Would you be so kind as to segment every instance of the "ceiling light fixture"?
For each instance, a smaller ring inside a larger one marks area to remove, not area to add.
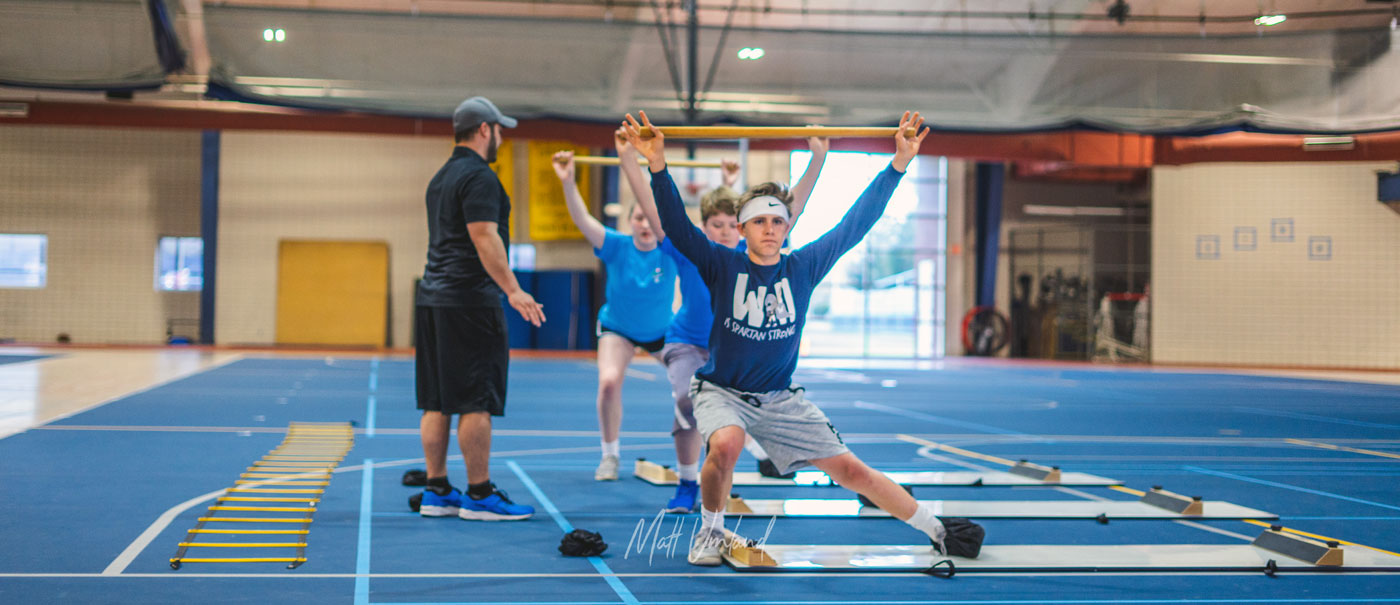
[[[1345,151],[1355,149],[1355,138],[1351,136],[1314,136],[1303,138],[1303,151]]]
[[[747,45],[746,48],[739,49],[739,59],[746,60],[756,60],[763,59],[763,55],[767,55],[763,51],[763,49],[755,46],[749,49]]]
[[[766,53],[763,48],[757,47],[746,47],[739,50],[737,55],[740,60],[758,60],[764,57]]]
[[[1257,26],[1276,26],[1286,21],[1287,19],[1286,15],[1280,14],[1274,15],[1262,15],[1254,20],[1254,24]]]

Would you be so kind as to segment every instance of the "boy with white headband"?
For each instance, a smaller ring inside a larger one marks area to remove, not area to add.
[[[675,247],[694,263],[709,289],[715,318],[710,339],[711,360],[695,374],[691,388],[696,418],[709,449],[701,475],[702,525],[693,538],[688,559],[694,565],[719,565],[724,538],[722,521],[732,482],[732,472],[747,433],[755,437],[783,472],[813,464],[840,485],[869,498],[875,505],[925,533],[939,553],[975,558],[982,543],[982,527],[964,519],[940,520],[929,506],[918,502],[893,481],[852,454],[822,411],[805,399],[805,390],[790,381],[796,365],[802,328],[813,289],[846,251],[855,246],[875,224],[926,135],[920,114],[905,112],[899,123],[893,162],[875,178],[836,227],[811,243],[785,256],[780,250],[790,227],[788,200],[763,190],[750,191],[740,201],[739,220],[748,251],[739,251],[709,242],[687,217],[677,189],[666,168],[663,134],[641,113],[642,124],[629,114],[623,126],[629,141],[648,160],[653,174],[651,186],[662,224]],[[644,126],[654,133],[650,139],[640,137]],[[903,136],[911,128],[918,132],[914,139]]]
[[[676,447],[678,483],[675,495],[668,501],[665,510],[672,513],[690,513],[695,509],[699,494],[699,463],[702,443],[689,392],[694,373],[708,362],[711,327],[714,322],[709,291],[693,264],[666,239],[649,186],[643,178],[636,151],[618,131],[617,147],[621,170],[658,238],[664,252],[673,257],[678,267],[682,304],[667,333],[662,357],[672,389],[676,412],[672,432]],[[701,230],[710,241],[732,248],[741,245],[736,209],[739,195],[728,188],[738,181],[738,164],[726,161],[724,167],[724,186],[703,195],[700,206]],[[801,178],[791,190],[793,221],[800,215],[819,177],[829,145],[825,138],[808,138],[812,157]],[[762,447],[751,438],[745,441],[744,448],[757,459],[759,472],[763,476],[791,478],[793,474],[780,472]],[[775,184],[767,184],[777,190],[787,190]]]

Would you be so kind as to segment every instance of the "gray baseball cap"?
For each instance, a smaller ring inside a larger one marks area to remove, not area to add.
[[[453,122],[454,132],[482,123],[495,123],[507,128],[513,128],[518,124],[516,119],[506,116],[487,98],[480,96],[475,96],[464,101],[453,111]]]

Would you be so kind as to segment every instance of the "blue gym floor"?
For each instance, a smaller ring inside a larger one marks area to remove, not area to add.
[[[27,362],[46,358],[48,356],[40,355],[15,355],[5,354],[0,356],[0,365],[3,365]]]
[[[595,409],[596,367],[583,359],[518,359],[512,362],[507,415],[496,422],[492,475],[515,499],[539,509],[526,523],[485,523],[421,518],[407,509],[412,489],[399,485],[403,470],[422,467],[409,359],[283,358],[242,359],[0,440],[0,603],[76,602],[439,603],[869,603],[1400,603],[1400,574],[1012,574],[959,575],[949,580],[913,573],[749,574],[687,565],[684,544],[628,549],[636,527],[651,522],[672,491],[629,477],[632,457],[672,464],[670,395],[659,365],[635,364],[624,388],[624,478],[601,484],[591,478],[598,456]],[[897,436],[910,435],[988,454],[1112,477],[1137,490],[1153,486],[1278,513],[1288,528],[1400,552],[1400,386],[1205,373],[949,362],[934,370],[800,369],[798,376],[859,456],[881,470],[962,470],[984,462],[926,450]],[[306,563],[289,571],[281,563],[190,564],[173,571],[167,561],[218,491],[282,441],[290,422],[348,422],[358,427],[354,448],[333,477],[310,527]],[[989,544],[1243,544],[1261,529],[1243,521],[985,521]],[[773,525],[769,543],[920,544],[923,536],[894,519],[782,519]],[[921,499],[1132,499],[1108,488],[917,488]],[[566,526],[600,532],[611,547],[594,559],[562,557],[556,549]],[[735,488],[747,498],[847,495],[833,487]],[[763,535],[769,519],[745,519],[739,533]],[[466,483],[459,456],[450,458],[453,483]],[[696,515],[680,516],[687,537]]]

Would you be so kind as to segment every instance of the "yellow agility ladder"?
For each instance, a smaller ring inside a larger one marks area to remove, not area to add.
[[[170,560],[170,568],[178,570],[185,563],[220,563],[283,562],[290,570],[305,562],[306,537],[317,506],[333,471],[353,446],[354,431],[349,423],[295,423],[290,423],[285,440],[249,468],[208,509],[208,515],[200,517]],[[248,549],[295,548],[293,557],[186,557],[190,548],[225,548]],[[289,536],[286,542],[199,542],[199,537],[209,535],[266,535]],[[207,528],[206,524],[234,524],[234,528]],[[219,516],[227,512],[257,514],[248,516]],[[295,528],[287,529],[287,524],[296,524]]]

